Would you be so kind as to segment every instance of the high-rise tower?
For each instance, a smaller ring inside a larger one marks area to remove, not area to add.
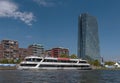
[[[79,16],[78,29],[78,57],[84,59],[100,60],[100,52],[99,43],[98,30],[98,26],[97,21],[95,17],[90,15],[86,13],[84,13]]]

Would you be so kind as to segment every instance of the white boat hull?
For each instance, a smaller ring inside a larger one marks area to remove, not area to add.
[[[64,70],[62,69],[70,70],[68,69],[77,70],[87,70],[91,69],[91,67],[85,60],[77,59],[64,59],[58,58],[60,59],[56,58],[47,58],[33,57],[30,57],[26,58],[26,61],[21,62],[18,67],[18,69],[31,69],[46,70]],[[35,60],[33,61],[28,61],[32,59],[33,59]],[[41,60],[38,60],[39,59]],[[39,61],[36,61],[37,60]],[[80,62],[81,61],[83,62]]]

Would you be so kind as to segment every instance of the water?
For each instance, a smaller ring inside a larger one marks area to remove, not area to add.
[[[36,70],[37,71],[30,70],[26,70],[22,71],[18,70],[0,70],[0,83],[120,83],[120,70],[92,70],[88,71],[74,70],[38,70],[40,71]]]

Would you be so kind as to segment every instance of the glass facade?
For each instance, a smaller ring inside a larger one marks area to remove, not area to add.
[[[84,59],[100,60],[101,57],[100,56],[99,40],[98,33],[98,26],[97,21],[95,17],[90,15],[86,13],[83,14],[82,13],[79,17],[78,28],[78,57]]]

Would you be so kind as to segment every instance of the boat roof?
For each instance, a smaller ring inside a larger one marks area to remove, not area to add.
[[[59,60],[72,60],[77,61],[80,60],[85,61],[87,60],[79,59],[75,59],[67,58],[57,57],[59,58],[51,57],[44,57],[32,56],[28,56],[26,57],[25,58],[25,59],[30,58],[37,58],[42,59],[42,58],[46,59],[50,59]]]

